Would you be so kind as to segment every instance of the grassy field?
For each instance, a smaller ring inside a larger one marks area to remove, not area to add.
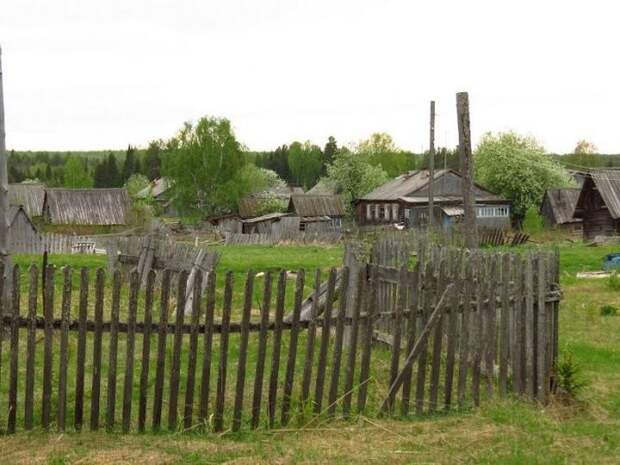
[[[620,291],[609,286],[607,280],[579,280],[575,278],[576,271],[599,270],[602,256],[618,249],[611,247],[592,248],[574,244],[560,246],[564,299],[561,306],[560,344],[562,357],[571,357],[581,369],[580,376],[589,384],[570,405],[557,400],[544,409],[514,400],[486,402],[481,409],[407,420],[393,420],[357,417],[348,422],[341,421],[314,423],[305,428],[296,425],[287,430],[264,430],[236,435],[162,434],[137,434],[121,435],[100,433],[56,434],[38,431],[0,438],[0,464],[117,464],[126,464],[293,463],[358,463],[515,464],[617,464],[620,457],[620,316],[601,316],[600,307],[605,304],[620,307]],[[223,249],[221,268],[231,270],[240,278],[251,268],[257,271],[273,270],[280,266],[290,269],[336,266],[341,262],[341,248],[326,249],[315,247],[238,247]],[[53,256],[50,262],[75,266],[105,266],[105,260],[100,257]],[[15,260],[23,266],[39,258],[23,256]]]

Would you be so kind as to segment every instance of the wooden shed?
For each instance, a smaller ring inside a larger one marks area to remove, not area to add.
[[[46,189],[43,209],[45,221],[55,225],[89,225],[96,226],[103,225],[108,226],[127,225],[130,206],[130,200],[125,188],[111,188],[107,189]]]
[[[613,236],[620,235],[620,172],[612,170],[597,170],[586,175],[575,209],[574,217],[582,219],[584,239],[591,240],[598,236]]]
[[[346,214],[346,210],[344,202],[341,196],[337,195],[313,195],[303,194],[301,195],[292,195],[289,204],[288,211],[296,216],[300,217],[300,230],[311,230],[315,231],[322,230],[340,230],[342,226],[342,220]]]
[[[178,212],[173,203],[173,200],[170,194],[171,190],[170,191],[171,184],[168,178],[163,177],[153,180],[148,186],[137,193],[135,198],[142,199],[146,199],[151,198],[156,206],[159,213],[164,216],[171,217],[175,217],[179,216]]]
[[[580,188],[559,188],[547,190],[543,199],[540,211],[546,226],[566,229],[577,232],[581,232],[582,228],[582,219],[574,217],[575,210],[581,190]]]
[[[22,206],[26,214],[30,218],[39,217],[43,215],[43,207],[45,192],[45,185],[38,183],[21,183],[9,184],[8,189],[9,205]]]
[[[9,208],[9,222],[10,226],[9,241],[9,248],[12,253],[27,252],[34,250],[33,244],[38,244],[40,240],[39,232],[28,216],[24,208],[20,206],[11,205]]]
[[[430,175],[428,169],[409,172],[389,181],[361,198],[355,201],[355,220],[361,225],[376,225],[396,223],[405,223],[411,226],[423,226],[428,219],[428,191]],[[448,225],[459,221],[460,216],[455,208],[462,207],[462,176],[454,170],[443,169],[435,171],[434,180],[434,201],[436,206],[449,208],[450,216],[440,209],[435,211],[435,215],[442,218],[441,224]],[[479,226],[491,228],[510,228],[510,201],[499,197],[478,185],[474,185],[477,222]],[[442,221],[448,217],[451,221]]]

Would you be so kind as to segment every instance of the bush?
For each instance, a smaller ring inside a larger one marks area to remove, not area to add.
[[[612,272],[606,283],[608,288],[615,291],[620,291],[620,278],[616,272]]]
[[[612,305],[604,305],[600,307],[600,315],[603,316],[616,316],[618,312],[616,307]]]
[[[525,216],[523,220],[523,231],[530,235],[542,232],[544,229],[544,222],[542,217],[537,208],[531,206],[526,212]]]
[[[563,354],[557,366],[557,380],[559,393],[569,398],[575,399],[582,389],[587,386],[588,382],[584,379],[581,367],[575,362],[571,353]]]

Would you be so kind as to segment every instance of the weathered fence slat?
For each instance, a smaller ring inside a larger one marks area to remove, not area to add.
[[[108,371],[108,377],[106,427],[108,431],[112,431],[115,423],[116,391],[117,369],[118,329],[120,302],[121,276],[120,270],[116,270],[113,275],[113,283],[112,298],[111,315],[109,356]]]
[[[18,375],[19,339],[19,329],[16,324],[20,313],[20,270],[18,264],[13,267],[12,282],[12,311],[13,321],[10,329],[11,333],[10,338],[10,368],[9,391],[9,400],[8,407],[9,411],[7,431],[10,435],[16,431],[17,406],[18,398]]]
[[[81,430],[83,422],[84,390],[86,353],[86,326],[88,306],[89,277],[87,268],[82,268],[80,275],[80,291],[78,317],[79,324],[78,327],[78,340],[76,364],[75,410],[74,415],[74,426],[77,431]]]
[[[345,376],[345,383],[343,401],[343,416],[347,418],[350,412],[352,400],[353,388],[359,333],[359,323],[360,313],[366,301],[368,288],[366,284],[366,274],[367,272],[365,268],[361,268],[359,272],[357,292],[355,295],[355,299],[351,324],[350,335],[347,357],[347,362]]]
[[[428,411],[432,414],[436,411],[439,393],[440,373],[441,358],[443,338],[444,328],[444,312],[440,312],[439,320],[434,330],[433,347],[431,363],[431,377],[430,382],[429,405]],[[445,259],[440,262],[439,274],[436,294],[434,296],[433,307],[437,305],[437,297],[445,288],[447,280],[446,271],[447,263]]]
[[[263,299],[260,311],[260,328],[258,340],[258,347],[253,394],[252,414],[251,423],[251,428],[255,428],[259,425],[262,396],[265,361],[267,345],[267,339],[270,307],[271,303],[272,279],[271,272],[266,272],[264,279],[264,284]]]
[[[212,271],[207,274],[206,298],[205,321],[205,331],[203,337],[203,355],[201,381],[199,415],[199,420],[201,424],[205,425],[208,418],[208,414],[210,387],[212,358],[213,324],[214,319],[215,301],[216,272]]]
[[[359,386],[357,404],[357,412],[362,413],[365,411],[367,399],[368,387],[368,383],[370,379],[371,348],[373,332],[373,318],[376,311],[377,296],[377,266],[370,266],[370,292],[365,304],[365,317],[363,331],[361,339],[361,345],[362,351],[360,365],[360,369]]]
[[[349,275],[350,271],[348,267],[344,267],[339,292],[339,307],[336,324],[336,330],[334,344],[334,350],[332,366],[332,371],[328,396],[328,415],[335,415],[338,388],[341,368],[345,318],[347,309],[347,301],[349,281]]]
[[[454,373],[458,334],[457,332],[459,299],[463,289],[463,282],[461,276],[461,271],[462,265],[460,254],[457,258],[455,255],[451,261],[450,279],[454,284],[454,289],[449,300],[449,309],[447,329],[447,346],[444,396],[444,406],[445,410],[449,410],[452,402]]]
[[[286,285],[286,270],[280,272],[278,282],[275,320],[273,339],[272,361],[271,368],[269,385],[268,404],[269,427],[273,427],[275,423],[276,407],[278,381],[281,350],[282,329],[284,310],[284,305]]]
[[[472,309],[471,305],[474,289],[474,279],[473,266],[465,265],[465,281],[463,297],[463,310],[461,314],[461,336],[459,352],[458,382],[457,391],[457,401],[460,408],[464,407],[465,403],[465,398],[468,368],[470,364],[470,348],[471,346],[470,337],[472,330]]]
[[[321,331],[321,338],[318,363],[317,368],[314,401],[314,413],[317,414],[321,413],[326,374],[327,360],[327,355],[329,344],[333,306],[335,296],[336,270],[332,267],[328,279],[327,297],[323,317]]]
[[[37,310],[38,282],[38,270],[36,265],[31,265],[29,273],[30,276],[29,283],[28,315],[29,323],[27,338],[26,380],[25,399],[24,428],[27,430],[31,430],[33,426],[34,391],[35,371],[36,331],[35,323]]]
[[[145,432],[147,401],[149,383],[150,361],[151,331],[150,327],[152,320],[153,297],[155,280],[155,273],[152,269],[147,276],[145,299],[143,320],[145,328],[143,335],[142,352],[140,377],[139,392],[138,423],[138,432]]]
[[[102,342],[103,314],[105,275],[103,269],[98,269],[96,274],[95,297],[95,323],[93,341],[93,360],[92,364],[93,368],[92,374],[91,395],[91,406],[90,429],[94,431],[98,430],[99,426],[100,397],[101,383]]]
[[[125,434],[130,431],[132,403],[134,364],[135,342],[135,332],[138,301],[138,294],[140,283],[138,272],[133,271],[130,277],[130,289],[128,313],[128,323],[126,339],[126,357],[123,395],[122,416],[122,430]]]
[[[68,347],[69,325],[71,306],[71,289],[72,272],[70,267],[65,267],[63,271],[63,290],[61,312],[61,330],[60,341],[59,364],[58,391],[57,422],[58,430],[61,432],[65,430],[67,390],[66,392],[68,361]]]
[[[170,273],[167,269],[162,276],[160,304],[159,322],[160,324],[158,334],[156,372],[154,391],[153,408],[152,425],[154,430],[158,431],[161,425],[163,398],[165,367],[167,332],[167,327],[169,308],[170,282]]]
[[[303,270],[299,270],[297,274],[296,289],[295,293],[293,315],[290,332],[289,348],[282,399],[281,422],[284,427],[288,423],[290,414],[290,407],[292,396],[296,360],[299,331],[299,322],[301,309],[301,305],[303,297],[304,281],[305,276]]]
[[[201,313],[202,274],[199,270],[195,270],[193,278],[192,287],[191,330],[189,338],[189,346],[187,371],[183,418],[183,426],[185,430],[189,430],[192,426],[192,420],[197,359],[198,339],[198,327]],[[187,311],[187,304],[184,310]]]
[[[415,267],[409,278],[408,303],[409,315],[407,319],[407,338],[406,353],[409,354],[413,349],[416,341],[417,331],[417,323],[421,290],[420,269],[420,263],[418,262]],[[402,389],[401,414],[406,417],[409,413],[411,395],[411,389],[412,381],[413,367],[410,363],[410,365],[403,367],[403,375],[404,379]]]
[[[499,331],[500,331],[499,374],[499,392],[501,397],[505,397],[507,393],[508,369],[510,340],[509,339],[510,335],[509,330],[509,318],[511,307],[509,300],[511,279],[512,275],[511,262],[511,255],[504,254],[502,264],[502,278],[501,309]]]
[[[249,326],[251,314],[252,301],[254,285],[254,271],[248,271],[246,279],[244,297],[245,297],[242,316],[238,361],[237,364],[237,375],[235,391],[235,396],[233,414],[232,431],[235,432],[239,431],[241,426],[243,403],[245,387],[245,380],[247,357],[249,334]]]
[[[316,322],[318,317],[319,307],[319,303],[321,288],[321,274],[320,269],[316,269],[315,276],[314,289],[311,308],[311,313],[306,334],[306,346],[302,384],[300,408],[304,410],[309,397],[310,388],[314,358],[314,351],[316,335]]]
[[[415,411],[418,416],[422,415],[424,410],[424,400],[426,377],[426,368],[428,352],[428,338],[421,342],[416,378],[416,402]],[[421,317],[421,325],[425,326],[432,310],[432,295],[434,291],[435,280],[432,266],[429,264],[424,273],[424,278],[425,286],[422,295],[423,309]]]
[[[232,272],[227,272],[226,274],[222,320],[222,332],[220,338],[220,351],[217,386],[214,419],[213,423],[215,432],[221,432],[223,429],[225,394],[226,385],[227,365],[229,334],[229,327],[230,323],[232,302],[233,276]]]
[[[408,288],[407,283],[408,272],[405,264],[400,270],[399,274],[398,295],[398,301],[395,310],[393,326],[394,332],[392,342],[392,351],[391,356],[389,382],[392,386],[399,372],[399,362],[401,347],[401,341],[402,329],[401,325],[402,321],[402,315],[405,309]],[[392,411],[396,393],[395,391],[388,398],[387,410],[391,413]]]
[[[168,429],[172,431],[176,430],[178,418],[178,397],[180,380],[181,360],[181,353],[183,338],[182,328],[184,323],[186,290],[187,280],[187,272],[183,271],[180,275],[178,280],[175,327],[173,346],[173,353],[170,371],[170,379],[168,405]]]

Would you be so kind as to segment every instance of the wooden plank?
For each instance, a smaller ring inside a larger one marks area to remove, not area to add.
[[[84,391],[86,354],[86,326],[88,306],[89,277],[87,268],[82,268],[80,274],[80,295],[78,317],[79,322],[76,367],[75,407],[74,418],[74,426],[77,431],[81,431],[83,422]]]
[[[536,390],[537,394],[537,400],[543,405],[547,405],[549,398],[549,382],[547,370],[547,365],[548,341],[547,334],[548,330],[547,325],[546,287],[547,271],[547,258],[544,254],[540,253],[538,259],[538,266],[537,275],[538,279],[537,290],[537,311],[538,315],[537,322],[537,365],[537,386]]]
[[[117,364],[118,336],[118,328],[120,304],[121,274],[119,270],[116,270],[113,275],[112,303],[111,308],[110,342],[109,347],[108,375],[107,384],[107,400],[106,429],[111,432],[114,428],[115,420],[116,394]]]
[[[277,393],[280,359],[281,350],[282,328],[284,309],[284,305],[286,285],[286,270],[280,272],[278,281],[277,298],[276,303],[275,324],[273,334],[273,343],[272,358],[269,387],[268,404],[269,427],[273,427],[275,423]]]
[[[330,416],[334,415],[336,407],[338,388],[342,358],[342,351],[344,339],[344,326],[347,309],[347,299],[349,295],[348,288],[350,281],[349,277],[350,271],[348,267],[344,267],[339,292],[339,307],[336,324],[336,331],[334,345],[334,350],[332,366],[332,371],[329,390],[327,411]]]
[[[510,296],[510,289],[512,273],[512,257],[508,254],[504,254],[502,264],[502,283],[500,323],[499,328],[500,334],[499,357],[499,392],[501,397],[507,396],[508,386],[507,384],[508,380],[509,346],[509,316],[511,311]]]
[[[394,313],[392,349],[390,363],[390,376],[389,380],[390,386],[394,382],[398,375],[399,371],[399,361],[401,348],[402,322],[402,315],[405,309],[407,294],[407,279],[408,273],[406,264],[400,270],[399,276],[398,293],[398,300]],[[394,392],[388,398],[387,411],[392,414],[396,392]]]
[[[310,317],[306,335],[306,349],[302,382],[302,387],[300,403],[300,407],[302,414],[306,406],[309,396],[313,364],[314,362],[314,350],[316,335],[316,322],[318,317],[319,307],[319,303],[321,288],[321,273],[320,269],[316,269],[315,273],[314,290]]]
[[[251,428],[256,428],[259,424],[263,385],[264,371],[266,354],[269,319],[271,301],[272,283],[272,276],[271,272],[266,272],[264,278],[264,284],[263,299],[260,311],[260,329],[258,339],[258,349],[255,373],[252,410]]]
[[[459,300],[462,293],[464,285],[461,274],[462,266],[462,254],[457,257],[455,255],[451,261],[452,269],[450,276],[450,280],[454,283],[454,290],[448,302],[449,308],[447,331],[447,344],[446,365],[444,395],[444,409],[449,411],[452,401],[456,351],[457,347],[458,329],[458,316]]]
[[[431,376],[430,383],[429,406],[430,415],[436,411],[439,393],[440,371],[442,346],[444,327],[444,317],[445,309],[440,314],[438,323],[435,327],[433,337],[433,347],[431,363]],[[441,261],[437,289],[433,296],[433,307],[437,304],[439,292],[443,293],[447,282],[446,269],[447,264],[445,260]]]
[[[102,343],[103,313],[104,298],[105,278],[105,273],[103,269],[99,268],[96,273],[95,296],[95,325],[93,339],[93,359],[92,363],[93,369],[92,373],[91,396],[91,405],[90,428],[93,432],[99,429],[100,395],[101,381]]]
[[[173,431],[177,430],[178,414],[178,396],[180,379],[181,357],[181,353],[183,338],[182,328],[184,323],[184,313],[186,295],[187,275],[187,271],[182,271],[179,276],[178,281],[176,311],[175,327],[173,345],[173,351],[170,372],[170,379],[168,405],[168,430]]]
[[[368,383],[370,379],[371,348],[372,344],[373,326],[373,319],[377,309],[376,309],[378,294],[377,266],[370,266],[370,277],[368,298],[365,303],[365,310],[364,321],[360,343],[361,343],[361,353],[359,385],[357,404],[357,412],[361,414],[365,411],[367,401],[368,387]]]
[[[131,418],[134,370],[135,340],[135,334],[138,300],[138,294],[140,286],[140,277],[135,270],[130,276],[130,282],[127,330],[126,341],[126,355],[123,396],[122,417],[122,429],[123,433],[129,432],[131,424]]]
[[[162,278],[160,304],[158,340],[157,347],[156,375],[154,388],[153,411],[152,424],[155,431],[159,430],[161,425],[163,398],[166,353],[167,331],[167,326],[169,310],[170,287],[171,273],[169,270],[164,270]]]
[[[29,286],[28,315],[29,323],[27,337],[26,374],[24,428],[27,430],[31,430],[33,426],[34,386],[35,380],[35,363],[36,341],[36,327],[37,307],[38,285],[38,269],[36,265],[31,265],[29,272]]]
[[[17,321],[20,315],[20,299],[21,295],[20,284],[20,269],[18,265],[14,265],[12,272],[12,277],[11,281],[12,287],[12,296],[11,300],[12,308],[12,320],[10,330],[10,366],[8,414],[8,420],[7,433],[11,434],[15,433],[16,425],[18,394],[18,384],[19,336],[19,329],[17,325]]]
[[[226,274],[222,320],[222,332],[220,338],[220,353],[218,371],[218,376],[215,407],[214,420],[214,430],[220,433],[223,429],[223,418],[225,402],[225,395],[227,368],[227,364],[229,335],[228,329],[230,324],[232,301],[233,281],[233,274],[229,270]]]
[[[500,254],[493,254],[490,258],[489,263],[490,267],[489,274],[487,278],[488,292],[488,303],[485,310],[486,319],[485,338],[485,365],[486,379],[487,395],[490,400],[493,397],[494,385],[494,371],[497,342],[497,325],[496,321],[497,309],[497,290],[499,286],[498,276],[502,268],[499,266]]]
[[[417,323],[421,290],[420,269],[420,262],[418,262],[415,267],[409,278],[408,303],[409,315],[407,319],[407,337],[406,354],[411,353],[415,345],[417,333]],[[413,365],[403,367],[404,375],[401,408],[401,415],[405,417],[409,415],[409,411],[411,396],[411,390],[413,369]]]
[[[296,360],[299,331],[299,320],[301,309],[301,304],[303,299],[304,279],[304,270],[299,270],[297,274],[296,287],[294,301],[293,318],[291,323],[289,349],[285,377],[283,392],[281,416],[281,423],[284,427],[289,421],[289,413],[292,396]]]
[[[192,427],[192,419],[197,359],[198,343],[198,329],[201,313],[202,273],[198,270],[194,270],[192,284],[191,332],[189,339],[189,347],[184,406],[183,425],[186,431]],[[184,311],[188,310],[186,305]]]
[[[150,356],[152,314],[154,286],[155,282],[155,273],[152,269],[147,276],[143,322],[145,329],[143,335],[141,366],[139,392],[138,421],[138,432],[145,432],[146,418],[147,400],[149,384]]]
[[[424,411],[424,402],[426,382],[426,369],[428,353],[428,339],[421,343],[416,378],[416,402],[415,411],[418,416],[423,415]],[[435,262],[431,261],[422,276],[423,290],[421,297],[422,305],[422,314],[420,320],[420,325],[425,326],[432,310],[433,301],[432,297],[435,290],[436,284],[433,268]]]
[[[357,281],[357,289],[354,295],[355,300],[353,308],[352,318],[348,344],[347,362],[345,376],[345,393],[343,397],[343,414],[345,418],[349,417],[351,407],[355,369],[357,350],[359,335],[359,324],[361,308],[364,306],[367,296],[366,294],[368,290],[367,281],[367,273],[366,268],[362,267],[359,271],[359,275]],[[349,300],[347,303],[350,304]]]
[[[324,388],[325,384],[327,361],[327,356],[329,344],[333,306],[335,295],[336,269],[332,268],[329,273],[328,282],[327,296],[325,308],[322,321],[321,335],[321,339],[317,369],[313,411],[316,415],[321,413]]]
[[[474,338],[473,349],[472,384],[472,398],[475,406],[478,407],[480,403],[480,380],[483,342],[482,344],[484,322],[483,314],[484,310],[484,305],[483,301],[486,295],[487,287],[484,282],[486,273],[484,271],[484,262],[481,257],[476,256],[476,268],[475,285],[476,305],[471,334]]]
[[[534,327],[534,292],[533,269],[533,258],[531,254],[528,254],[525,262],[525,306],[525,343],[523,349],[525,353],[524,380],[525,393],[533,399],[535,396],[535,387],[534,368],[535,364],[534,355],[534,335],[533,331]]]
[[[205,314],[205,329],[203,337],[203,355],[201,379],[199,417],[201,424],[205,425],[208,419],[208,413],[211,375],[212,355],[213,327],[215,303],[216,277],[215,271],[207,272],[207,283],[206,290],[207,298]]]
[[[237,366],[237,376],[235,390],[235,396],[233,412],[232,431],[237,432],[240,430],[242,418],[243,401],[244,397],[248,345],[249,335],[249,326],[251,314],[252,301],[254,286],[254,272],[250,270],[247,274],[245,286],[244,301],[241,324],[241,328],[239,348],[239,354]]]
[[[63,279],[64,277],[63,288],[61,318],[62,323],[61,327],[60,340],[59,365],[58,390],[57,425],[59,431],[61,432],[65,430],[66,417],[67,381],[68,355],[68,341],[69,323],[71,307],[72,279],[72,272],[69,266],[63,268]]]
[[[461,338],[459,354],[457,397],[457,401],[460,408],[465,407],[465,397],[468,369],[470,362],[470,339],[472,323],[472,309],[471,305],[474,289],[474,274],[473,270],[475,263],[472,256],[465,257],[465,276],[463,306],[463,310],[461,314]]]

